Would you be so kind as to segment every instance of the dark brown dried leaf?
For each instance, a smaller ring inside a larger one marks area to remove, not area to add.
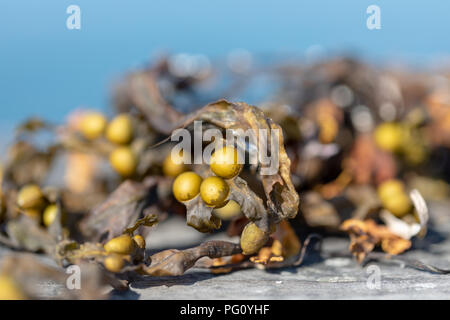
[[[180,251],[181,250],[172,249],[160,252],[151,256],[152,264],[148,267],[142,267],[143,272],[148,275],[157,276],[176,276],[184,274],[184,272],[194,266],[197,261],[202,257],[217,258],[228,256],[235,254],[241,253],[241,249],[238,244],[222,241],[208,241],[196,247]]]
[[[80,229],[85,236],[89,239],[97,241],[105,241],[118,236],[123,233],[123,230],[132,225],[142,216],[144,208],[148,205],[147,196],[150,189],[156,185],[157,179],[147,179],[145,183],[141,183],[128,180],[122,183],[107,199],[107,200],[95,208],[81,223]]]
[[[235,179],[227,181],[230,187],[230,198],[236,201],[240,206],[242,211],[248,219],[253,220],[258,220],[263,216],[267,216],[267,211],[264,205],[263,200],[256,195],[248,186],[247,182],[240,177],[236,177]]]
[[[70,290],[67,286],[71,274],[61,268],[48,265],[40,261],[35,255],[22,253],[18,254],[12,254],[5,257],[2,262],[2,266],[0,273],[10,276],[19,286],[26,298],[31,299],[45,299],[49,298],[42,289],[44,284],[49,283],[53,283],[57,285],[59,295],[50,297],[55,299],[103,299],[107,297],[105,294],[105,287],[108,283],[108,281],[99,267],[93,264],[85,263],[78,265],[80,269],[80,276],[79,289],[75,290]],[[74,281],[73,285],[77,285]]]
[[[25,250],[34,252],[42,250],[52,257],[55,253],[56,240],[47,232],[47,230],[38,225],[37,222],[23,215],[21,215],[16,219],[8,221],[6,225],[6,231],[11,242],[16,247]]]
[[[122,88],[122,94],[125,94],[130,102],[144,115],[152,128],[161,133],[168,134],[172,131],[173,125],[179,121],[182,115],[173,108],[162,98],[155,80],[156,78],[152,72],[138,72],[129,75],[124,88]]]
[[[194,228],[203,233],[210,232],[215,229],[219,229],[221,225],[221,220],[212,214],[213,208],[206,205],[203,201],[199,195],[198,196],[184,203],[186,206],[187,211],[186,220],[188,225]]]

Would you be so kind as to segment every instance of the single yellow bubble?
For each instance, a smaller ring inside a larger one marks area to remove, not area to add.
[[[80,130],[84,137],[89,140],[93,140],[100,137],[103,133],[106,127],[107,121],[105,117],[101,113],[92,111],[93,112],[88,112],[83,115],[80,122]]]
[[[405,193],[405,186],[403,182],[397,179],[391,179],[385,181],[378,186],[377,191],[379,197],[382,201],[396,195]]]
[[[127,254],[131,254],[135,249],[136,244],[132,238],[127,234],[126,234],[119,236],[108,241],[104,246],[105,251],[109,253]]]
[[[238,163],[238,151],[232,146],[226,146],[214,152],[211,157],[210,162],[210,168],[216,175],[225,179],[229,179],[233,178],[241,172],[243,165]]]
[[[208,206],[215,207],[221,207],[226,204],[226,200],[230,192],[230,189],[227,183],[220,177],[213,176],[205,179],[202,183],[200,187],[200,194],[202,199]]]
[[[124,258],[122,255],[118,254],[112,254],[108,256],[107,256],[104,261],[104,265],[107,270],[111,272],[117,273],[121,271],[125,263]]]
[[[396,152],[401,148],[403,140],[403,131],[400,125],[395,123],[383,123],[376,128],[374,135],[375,141],[378,147],[384,150],[392,152]]]
[[[202,178],[194,172],[190,171],[189,172],[185,172],[179,175],[174,181],[172,188],[173,194],[178,201],[182,202],[187,201],[192,199],[198,195],[200,191],[200,186],[202,182]]]
[[[230,220],[235,217],[241,214],[241,208],[239,204],[235,201],[233,200],[229,200],[226,205],[220,208],[217,208],[213,210],[213,214],[219,218],[223,220]]]
[[[58,205],[54,204],[50,204],[52,205],[47,206],[43,214],[43,224],[47,227],[48,227],[56,220],[58,213],[59,209]]]
[[[168,177],[176,177],[187,170],[188,166],[183,163],[183,155],[181,152],[180,155],[175,156],[170,153],[169,153],[165,159],[163,163],[163,167],[162,167],[164,175]]]
[[[401,194],[393,197],[391,197],[382,202],[384,207],[389,211],[396,216],[400,218],[404,216],[410,212],[412,207],[412,203],[409,197],[403,194]]]
[[[114,170],[119,174],[124,177],[128,177],[134,174],[136,170],[137,166],[137,159],[133,151],[128,147],[117,147],[110,155],[110,163]]]
[[[23,209],[40,208],[44,203],[44,197],[43,195],[40,187],[36,185],[32,184],[23,187],[19,192],[17,198],[17,205]]]
[[[126,114],[120,114],[111,121],[107,127],[106,132],[106,136],[108,140],[114,143],[119,144],[129,144],[133,137],[133,126],[131,118]]]
[[[140,235],[135,235],[133,238],[133,239],[138,247],[142,249],[145,249],[146,245],[146,242],[144,238]]]
[[[257,253],[264,245],[269,239],[269,234],[258,228],[254,222],[249,222],[244,229],[241,235],[240,244],[244,255],[249,255]]]

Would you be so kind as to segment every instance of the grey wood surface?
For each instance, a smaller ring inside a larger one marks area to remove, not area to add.
[[[450,299],[450,275],[439,275],[413,269],[397,263],[371,263],[364,267],[359,266],[353,259],[340,257],[323,259],[317,254],[310,254],[300,267],[268,272],[256,269],[239,271],[222,275],[214,275],[202,269],[192,269],[181,277],[146,277],[133,282],[128,292],[111,292],[111,299],[222,299],[226,300],[241,299]],[[450,205],[446,203],[435,203],[430,205],[432,220],[429,232],[425,239],[414,241],[414,248],[403,255],[442,268],[450,268]],[[147,240],[150,252],[173,247],[188,247],[193,246],[204,240],[201,234],[186,225],[182,218],[171,218],[155,228]],[[323,252],[326,253],[345,250],[348,245],[348,239],[333,237],[324,239]],[[50,298],[58,292],[58,288],[51,284],[42,283],[42,298]],[[0,247],[0,258],[9,250]],[[224,235],[218,234],[212,238],[223,239]]]

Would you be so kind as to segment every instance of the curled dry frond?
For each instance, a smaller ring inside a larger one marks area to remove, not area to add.
[[[187,127],[196,120],[203,121],[215,126],[220,129],[228,129],[237,132],[251,130],[253,134],[249,136],[249,146],[237,145],[242,150],[256,150],[258,155],[267,147],[268,152],[276,158],[273,164],[261,163],[258,156],[258,165],[252,167],[259,167],[259,177],[262,182],[267,206],[262,206],[262,199],[248,188],[243,180],[237,178],[229,181],[231,189],[231,198],[241,205],[243,213],[251,220],[255,221],[260,228],[268,232],[271,224],[277,224],[282,220],[295,218],[298,210],[299,197],[292,183],[290,175],[290,160],[284,148],[282,129],[270,119],[266,117],[262,110],[244,103],[231,103],[225,100],[220,100],[204,107],[184,118],[179,127]],[[203,218],[196,217],[205,221],[201,223],[197,222],[193,225],[210,225],[210,214],[202,214]],[[193,211],[206,210],[196,206],[189,206],[188,216],[192,221]],[[263,174],[270,165],[276,165],[275,171],[268,174]],[[213,224],[209,227],[212,228],[217,224]]]
[[[411,246],[411,241],[394,234],[385,226],[377,224],[374,220],[370,219],[364,220],[350,219],[343,222],[340,229],[346,232],[350,235],[351,244],[349,248],[360,264],[370,252],[378,245],[380,245],[383,251],[389,254],[396,255],[408,250]]]
[[[142,183],[136,182],[128,180],[124,182],[109,196],[107,200],[98,206],[82,221],[80,230],[83,232],[86,238],[94,240],[108,240],[121,234],[125,228],[134,223],[140,218],[146,206],[148,205],[147,200],[149,190],[157,184],[156,179],[149,179]]]
[[[194,265],[201,257],[218,258],[240,253],[241,249],[239,245],[223,241],[208,241],[196,247],[180,251],[173,249],[163,251],[151,256],[152,264],[148,267],[143,267],[142,270],[144,274],[156,276],[173,276],[182,275],[185,271],[194,266]]]

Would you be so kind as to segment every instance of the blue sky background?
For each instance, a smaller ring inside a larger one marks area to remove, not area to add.
[[[145,63],[156,51],[163,50],[171,52],[203,53],[214,59],[225,56],[231,49],[244,48],[256,54],[302,54],[311,45],[319,45],[333,52],[343,51],[358,52],[361,56],[374,61],[403,60],[413,65],[424,65],[450,54],[450,1],[437,0],[419,1],[383,0],[335,0],[295,1],[233,0],[222,1],[200,0],[181,1],[139,0],[116,1],[86,0],[42,0],[38,1],[0,0],[0,132],[8,131],[20,120],[36,113],[59,123],[72,108],[83,106],[105,109],[108,104],[108,94],[111,83],[127,70]],[[366,8],[372,4],[380,5],[382,30],[370,31],[366,28]],[[81,7],[81,30],[67,30],[66,25],[66,9],[71,3]]]

